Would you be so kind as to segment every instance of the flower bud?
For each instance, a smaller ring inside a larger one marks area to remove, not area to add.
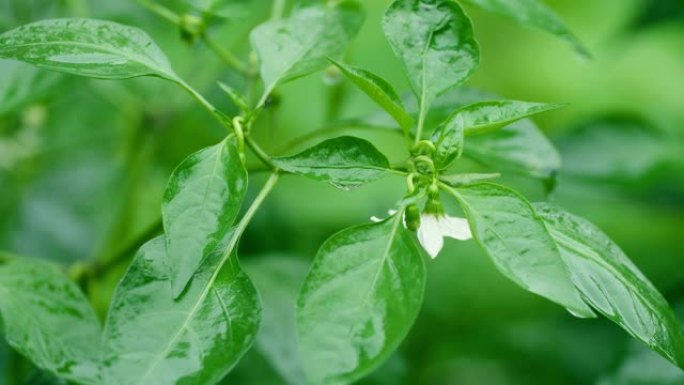
[[[404,213],[404,223],[407,229],[413,231],[417,231],[420,226],[420,210],[416,204],[412,204],[407,206]]]

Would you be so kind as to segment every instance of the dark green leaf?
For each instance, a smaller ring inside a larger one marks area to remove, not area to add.
[[[474,236],[502,273],[525,289],[542,296],[562,305],[575,315],[587,318],[595,315],[584,302],[575,288],[558,249],[541,219],[537,215],[530,204],[516,192],[499,185],[484,183],[456,189],[447,188],[460,203],[469,220]]]
[[[503,100],[505,101],[484,101],[462,107],[453,112],[447,119],[435,132],[432,139],[436,146],[436,159],[439,166],[446,169],[462,153],[464,136],[484,134],[501,128],[520,120],[536,114],[559,108],[560,105]]]
[[[237,233],[231,233],[226,245],[216,248],[204,260],[182,296],[176,299],[172,296],[170,276],[166,263],[165,240],[161,237],[155,238],[142,247],[116,290],[107,320],[104,339],[105,385],[134,384],[165,384],[208,385],[217,383],[238,361],[253,343],[260,319],[260,305],[255,288],[239,266],[236,253]]]
[[[342,73],[379,105],[401,126],[405,133],[408,133],[413,125],[413,118],[404,109],[403,103],[393,87],[382,78],[370,72],[360,68],[351,66],[332,60],[333,63],[340,69]]]
[[[250,37],[252,46],[261,61],[261,76],[265,86],[264,96],[268,95],[276,85],[324,68],[328,63],[327,57],[339,57],[360,28],[365,16],[360,4],[351,0],[345,0],[329,5],[316,5],[296,10],[289,18],[266,22],[253,30]]]
[[[472,74],[479,64],[479,46],[474,38],[471,22],[460,6],[456,2],[449,0],[396,0],[390,6],[383,17],[383,26],[384,32],[395,53],[403,61],[411,86],[418,99],[421,111],[426,112],[435,97],[450,88],[460,85]]]
[[[145,32],[139,29],[107,21],[88,19],[53,19],[40,21],[22,26],[0,35],[0,57],[24,61],[48,69],[77,75],[108,79],[119,79],[150,75],[176,80],[177,78],[164,54]]]
[[[325,181],[339,188],[346,189],[354,188],[366,183],[374,181],[384,176],[391,171],[388,159],[381,153],[368,141],[354,137],[345,136],[324,141],[296,155],[285,157],[273,158],[274,165],[288,172],[304,175],[317,180]]]
[[[280,255],[245,261],[245,269],[257,286],[263,305],[262,319],[261,326],[256,338],[255,347],[269,362],[289,385],[300,385],[305,383],[297,342],[296,329],[296,302],[297,294],[309,269],[308,261]]]
[[[598,311],[625,329],[632,335],[646,344],[677,365],[684,368],[684,334],[679,322],[666,301],[657,290],[612,240],[590,222],[547,204],[536,204],[535,209],[544,220],[559,248],[569,270],[573,281],[585,300]]]
[[[180,295],[202,261],[209,253],[213,252],[229,230],[239,211],[247,185],[247,175],[233,140],[229,139],[216,145],[204,149],[190,156],[179,165],[171,176],[164,195],[162,210],[167,246],[167,254],[174,296]]]
[[[484,9],[510,18],[523,25],[525,25],[545,31],[563,39],[572,44],[577,51],[581,54],[587,57],[591,55],[582,43],[570,30],[559,17],[540,0],[465,0]]]
[[[503,170],[508,170],[538,178],[550,178],[557,173],[561,165],[560,156],[554,146],[536,126],[530,120],[522,120],[488,135],[468,137],[468,144],[464,149],[464,155],[481,163]]]
[[[83,384],[100,385],[99,358],[100,323],[87,299],[75,284],[67,279],[56,267],[44,261],[10,257],[0,262],[0,319],[6,339],[11,346],[39,367],[47,370],[63,378]]]
[[[318,253],[299,295],[297,317],[300,348],[307,378],[311,384],[341,384],[352,383],[377,368],[404,339],[419,312],[422,303],[425,281],[425,269],[424,262],[408,231],[402,226],[402,215],[398,214],[381,223],[352,227],[334,235],[324,243]]]

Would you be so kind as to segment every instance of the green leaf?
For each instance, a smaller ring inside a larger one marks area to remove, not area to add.
[[[572,280],[586,301],[599,312],[622,327],[632,335],[680,367],[684,368],[684,333],[676,317],[666,301],[658,291],[628,258],[621,249],[598,228],[587,221],[548,204],[535,204],[535,209],[544,220],[558,246],[570,272]]]
[[[0,321],[5,336],[10,346],[32,361],[35,365],[65,379],[83,384],[100,384],[99,375],[99,355],[100,325],[96,315],[86,298],[75,284],[67,279],[56,266],[44,261],[22,258],[8,257],[0,260]]]
[[[503,100],[504,101],[487,101],[471,104],[456,110],[450,116],[435,132],[432,139],[436,146],[436,159],[439,166],[446,169],[456,158],[460,156],[463,149],[464,136],[485,134],[499,129],[520,120],[536,114],[552,110],[560,107],[560,105]]]
[[[229,230],[237,216],[243,200],[247,184],[247,174],[233,139],[228,139],[218,144],[204,149],[188,157],[176,168],[170,178],[163,197],[162,213],[167,246],[167,257],[171,275],[172,288],[175,297],[179,296],[203,260],[214,251]]]
[[[537,216],[529,202],[512,190],[495,184],[484,183],[456,189],[446,188],[459,202],[467,216],[475,238],[490,257],[501,272],[524,289],[542,296],[564,306],[574,315],[586,318],[593,317],[594,313],[584,302],[575,288],[558,249],[541,219]]]
[[[591,55],[582,43],[555,13],[539,0],[465,0],[486,10],[512,19],[521,24],[542,30],[565,40],[571,44],[582,55],[589,58]]]
[[[564,161],[562,174],[588,180],[600,180],[624,183],[626,182],[643,183],[644,177],[667,164],[680,158],[681,150],[678,146],[679,141],[660,132],[646,122],[637,119],[617,118],[598,119],[583,124],[558,139],[558,146]],[[586,161],[590,157],[592,162]]]
[[[331,60],[341,71],[347,77],[391,116],[407,134],[413,125],[413,118],[405,110],[401,99],[392,86],[382,78],[366,70]]]
[[[464,82],[472,74],[479,64],[479,47],[474,37],[471,22],[463,10],[456,2],[449,0],[396,0],[390,6],[383,17],[383,30],[396,55],[401,59],[405,67],[411,86],[419,101],[421,116],[425,114],[433,100],[441,93]]]
[[[365,15],[359,3],[351,0],[342,0],[333,5],[316,5],[296,10],[289,18],[267,22],[255,28],[251,33],[250,39],[253,48],[260,58],[261,64],[260,72],[265,88],[263,100],[279,84],[303,76],[321,69],[328,65],[327,57],[339,57],[362,25]]]
[[[483,164],[494,167],[500,170],[508,170],[537,178],[549,179],[557,173],[561,166],[561,158],[554,146],[538,128],[530,120],[522,120],[488,135],[468,137],[468,144],[464,149],[464,155]]]
[[[440,180],[450,186],[455,187],[460,187],[483,182],[499,178],[502,174],[494,173],[483,174],[475,173],[468,173],[464,174],[458,174],[444,175],[440,176]]]
[[[0,115],[13,111],[44,96],[58,81],[60,77],[57,73],[42,71],[32,66],[14,61],[0,60],[0,73],[4,74],[0,80]]]
[[[278,157],[271,159],[275,165],[285,171],[306,176],[318,180],[325,181],[340,189],[352,189],[381,178],[391,171],[388,159],[381,153],[368,141],[356,137],[344,136],[324,141],[298,154],[287,157]]]
[[[164,236],[151,240],[141,248],[115,292],[107,319],[104,338],[105,385],[131,384],[172,384],[201,385],[214,384],[224,377],[252,345],[260,321],[260,305],[257,293],[250,280],[239,267],[236,250],[238,232],[231,232],[225,245],[216,248],[203,262],[182,296],[177,299],[172,296]]]
[[[300,292],[297,309],[298,333],[302,358],[309,384],[341,384],[352,383],[377,368],[397,347],[407,334],[419,311],[422,303],[426,273],[423,259],[412,239],[411,233],[402,226],[402,215],[398,214],[380,223],[357,226],[342,231],[332,236],[322,245]]]
[[[261,326],[256,338],[255,347],[268,361],[287,383],[291,385],[300,385],[305,383],[296,335],[296,300],[298,292],[309,269],[309,261],[281,255],[271,255],[245,261],[245,269],[257,286],[263,305]]]
[[[48,69],[77,75],[108,79],[119,79],[150,75],[166,78],[173,80],[178,79],[164,54],[145,32],[139,29],[107,21],[88,19],[51,19],[28,24],[0,34],[0,57],[23,61]]]

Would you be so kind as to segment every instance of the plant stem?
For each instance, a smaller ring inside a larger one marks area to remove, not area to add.
[[[279,178],[279,172],[273,172],[251,204],[246,212],[237,225],[235,230],[230,240],[219,266],[216,270],[215,276],[221,270],[221,266],[230,258],[230,255],[233,251],[239,239],[261,205],[265,199],[272,190]]]
[[[425,122],[426,115],[427,111],[425,107],[424,106],[424,101],[421,101],[421,103],[418,120],[414,143],[419,143],[422,139],[422,134]]]
[[[249,69],[247,65],[234,55],[230,51],[225,49],[206,33],[203,33],[201,37],[204,42],[208,48],[212,50],[217,56],[229,66],[233,68],[244,76],[249,78],[254,76],[252,72]]]
[[[245,138],[245,142],[252,151],[262,162],[273,170],[277,172],[278,170],[277,166],[273,163],[270,156],[259,146],[257,142],[252,139],[248,134]]]
[[[217,108],[212,104],[190,85],[180,78],[177,77],[169,80],[174,81],[184,89],[209,111],[220,124],[232,132],[233,129],[229,121],[227,121]]]
[[[285,4],[286,0],[274,0],[271,12],[271,20],[278,20],[282,18]]]
[[[180,26],[181,20],[180,16],[173,11],[159,4],[152,1],[146,0],[137,0],[138,3],[144,7],[170,22]]]

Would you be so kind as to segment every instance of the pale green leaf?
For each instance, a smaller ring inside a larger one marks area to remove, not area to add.
[[[487,135],[468,137],[468,143],[464,149],[464,155],[472,159],[498,170],[508,170],[537,178],[547,179],[553,177],[561,167],[561,157],[553,145],[539,129],[530,120],[522,120]]]
[[[462,83],[469,78],[479,64],[479,47],[474,37],[471,22],[463,10],[454,0],[396,0],[390,6],[383,17],[383,30],[394,52],[403,62],[412,88],[418,99],[421,112],[425,113],[434,99],[443,92]]]
[[[573,281],[585,300],[595,309],[628,331],[631,335],[640,340],[677,365],[684,368],[684,333],[676,316],[660,293],[628,258],[621,249],[598,228],[587,221],[548,204],[536,204],[535,209],[546,223],[568,267]]]
[[[167,245],[167,256],[174,296],[180,295],[202,261],[209,253],[213,252],[229,230],[238,214],[247,187],[247,175],[232,138],[215,145],[204,149],[190,156],[179,165],[170,177],[163,199],[162,213]]]
[[[584,56],[589,57],[590,54],[584,45],[555,13],[540,0],[464,0],[488,11],[496,13],[512,19],[521,24],[542,30],[565,40],[571,44],[578,52]]]
[[[551,237],[542,220],[534,211],[530,203],[517,193],[505,187],[488,183],[484,183],[455,189],[446,188],[459,202],[467,216],[474,236],[501,272],[524,289],[544,297],[562,305],[575,315],[582,317],[593,317],[594,313],[582,299],[578,291],[574,286],[557,246]]]
[[[401,99],[392,86],[382,78],[366,70],[331,60],[341,71],[343,74],[387,112],[399,125],[403,130],[407,134],[413,125],[413,118],[405,110]]]
[[[6,60],[0,60],[0,73],[2,73],[0,80],[0,115],[15,111],[17,109],[42,97],[46,93],[59,81],[60,75],[53,72],[42,71],[36,67],[14,61]]]
[[[383,222],[353,227],[335,234],[324,243],[316,257],[299,295],[297,316],[299,343],[306,374],[310,384],[346,384],[356,381],[376,368],[387,359],[405,337],[419,312],[422,303],[425,281],[424,261],[409,232],[402,225],[402,215],[396,215]]]
[[[252,47],[258,55],[261,62],[260,71],[265,88],[264,98],[279,84],[321,69],[328,65],[328,57],[340,57],[349,43],[359,30],[364,19],[365,15],[359,3],[351,0],[345,0],[324,5],[315,5],[298,9],[288,18],[269,21],[252,30],[250,37]]]
[[[533,115],[559,108],[560,105],[504,100],[499,101],[485,101],[472,104],[459,108],[450,115],[447,119],[435,132],[432,139],[436,147],[436,161],[440,167],[447,168],[456,158],[460,156],[463,149],[465,136],[486,134]]]
[[[8,257],[0,260],[0,323],[3,327],[4,335],[10,345],[37,366],[65,379],[83,384],[100,385],[99,355],[100,323],[88,300],[76,285],[65,277],[56,266],[44,261],[22,258]]]
[[[139,29],[108,21],[89,19],[53,19],[34,22],[0,34],[0,57],[28,62],[43,68],[77,75],[108,79],[119,79],[150,75],[176,80],[177,78],[164,54],[145,32]]]
[[[204,259],[184,293],[175,300],[172,294],[164,237],[153,238],[139,250],[132,264],[116,290],[107,319],[104,338],[105,385],[136,384],[167,384],[208,385],[215,384],[226,375],[252,345],[259,325],[260,315],[260,304],[255,288],[238,264],[236,250],[236,233],[231,233],[226,244],[218,247]]]

